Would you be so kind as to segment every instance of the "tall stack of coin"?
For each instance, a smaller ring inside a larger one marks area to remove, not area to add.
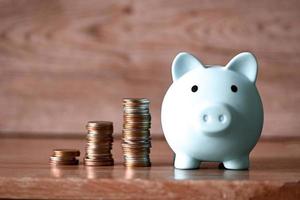
[[[87,134],[87,138],[86,155],[84,159],[84,164],[90,166],[107,166],[114,165],[114,161],[111,152],[113,140],[113,123],[108,121],[90,121],[86,126],[88,132]]]
[[[122,130],[123,140],[122,145],[124,156],[125,166],[130,167],[146,167],[151,166],[150,158],[149,153],[150,155],[151,141],[150,135],[151,121],[151,116],[149,111],[149,107],[150,101],[144,98],[124,98],[123,101],[123,109],[124,113],[123,118],[124,121],[123,126],[123,132]]]
[[[79,164],[79,160],[75,158],[79,156],[80,156],[80,151],[76,149],[54,149],[53,152],[52,156],[50,156],[50,164],[55,165],[77,165]]]

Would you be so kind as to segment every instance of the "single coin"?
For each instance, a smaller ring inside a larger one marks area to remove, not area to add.
[[[113,160],[107,161],[102,161],[104,162],[98,161],[94,161],[86,160],[85,158],[84,163],[85,165],[90,166],[110,166],[114,165],[114,161]]]
[[[133,103],[123,103],[123,110],[137,109],[140,110],[147,110],[149,111],[150,110],[150,106],[147,102],[146,104],[144,103],[135,103],[131,102]]]
[[[151,114],[149,113],[145,113],[133,114],[135,113],[127,114],[126,113],[122,116],[129,118],[148,118],[146,119],[151,118]]]
[[[98,161],[101,162],[101,161],[105,162],[103,161],[112,161],[113,160],[112,156],[104,157],[88,157],[88,156],[83,159],[86,161],[96,161],[94,162]]]
[[[150,101],[146,98],[123,98],[123,103],[130,103],[134,102],[135,103],[150,103]]]
[[[145,143],[147,144],[151,143],[151,139],[146,138],[148,139],[133,140],[131,139],[122,138],[123,143],[130,144],[145,144]]]
[[[123,106],[123,110],[124,114],[150,114],[150,110],[148,105],[143,105],[145,106],[138,106],[140,107],[134,106]]]
[[[130,163],[124,162],[124,165],[127,167],[150,167],[151,166],[151,162],[145,163]]]
[[[52,165],[78,165],[79,164],[79,160],[75,159],[77,160],[71,161],[55,161],[51,160],[48,162]]]
[[[113,128],[113,123],[109,121],[89,121],[86,126],[87,129],[105,130],[112,130]]]
[[[75,157],[80,156],[80,151],[76,149],[54,149],[53,151],[53,155],[56,156],[71,156]]]
[[[123,123],[123,128],[126,129],[136,129],[134,130],[138,129],[147,131],[148,130],[151,128],[151,124],[135,123],[125,123],[124,125]]]
[[[76,160],[76,157],[60,157],[52,156],[51,155],[50,160],[55,161],[64,161],[69,162],[67,161],[72,161]]]
[[[113,122],[109,121],[88,121],[87,125],[90,126],[113,126]]]

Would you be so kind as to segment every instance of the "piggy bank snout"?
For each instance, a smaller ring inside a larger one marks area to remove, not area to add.
[[[217,105],[211,105],[206,107],[201,110],[200,111],[200,126],[201,130],[207,133],[217,133],[222,131],[228,128],[231,122],[232,117],[229,108],[225,105],[219,104]]]

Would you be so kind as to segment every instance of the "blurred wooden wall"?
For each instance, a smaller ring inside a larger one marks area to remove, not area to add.
[[[261,0],[241,1],[237,0],[223,1],[196,0],[180,1],[155,0],[151,1],[136,0],[130,1],[125,0],[115,1],[102,0],[94,1],[55,0],[51,1],[35,0],[0,0],[0,133],[35,133],[42,134],[51,133],[66,134],[70,133],[83,134],[86,120],[114,120],[116,132],[120,132],[122,121],[122,97],[146,97],[150,99],[153,118],[152,133],[161,133],[160,118],[160,108],[163,96],[171,82],[170,64],[175,55],[181,51],[191,52],[199,57],[207,64],[226,64],[233,56],[241,51],[253,51],[257,57],[260,65],[260,70],[257,84],[262,96],[265,110],[265,118],[264,135],[280,135],[284,136],[299,135],[300,125],[300,17],[300,0]]]

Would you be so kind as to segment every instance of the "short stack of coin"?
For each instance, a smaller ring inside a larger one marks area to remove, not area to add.
[[[151,116],[149,111],[149,107],[150,101],[144,98],[124,98],[123,101],[123,123],[123,129],[122,133],[123,139],[122,145],[124,156],[125,166],[130,167],[147,167],[151,166],[150,158],[149,153],[150,155],[151,141],[150,135],[151,121]]]
[[[88,132],[87,135],[87,139],[86,154],[84,160],[84,164],[90,166],[109,166],[114,165],[114,161],[111,152],[113,140],[113,123],[108,121],[90,121],[86,126]]]
[[[75,158],[79,156],[80,156],[80,151],[75,149],[55,149],[53,150],[53,154],[54,155],[50,156],[50,164],[53,165],[77,165],[79,164],[79,160]]]

